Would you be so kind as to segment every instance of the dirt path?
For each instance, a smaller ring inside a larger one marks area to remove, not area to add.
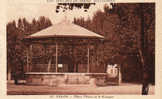
[[[62,94],[66,94],[70,95],[75,94],[81,95],[83,94],[94,95],[92,94],[99,95],[104,95],[123,94],[128,95],[132,94],[136,95],[140,95],[141,91],[141,85],[137,84],[124,83],[119,86],[113,86],[97,87],[92,86],[78,85],[69,85],[56,87],[46,86],[39,86],[23,85],[16,85],[9,83],[11,84],[7,84],[7,94],[10,95],[47,95]],[[154,94],[154,88],[155,86],[150,85],[150,87],[149,94],[152,95]]]

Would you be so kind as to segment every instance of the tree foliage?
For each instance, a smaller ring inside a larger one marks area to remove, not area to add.
[[[26,48],[24,44],[23,45],[22,40],[24,37],[25,36],[32,34],[39,31],[52,25],[51,21],[47,18],[43,16],[42,16],[37,20],[33,19],[32,22],[29,22],[25,19],[27,18],[19,18],[17,24],[15,20],[11,22],[8,22],[7,27],[6,25],[7,31],[7,67],[13,71],[11,72],[16,72],[20,67],[23,71],[23,67],[25,63],[26,65]]]
[[[154,77],[155,59],[155,4],[153,3],[142,3],[143,8],[144,22],[144,28],[145,35],[142,36],[141,29],[142,29],[141,24],[141,13],[140,14],[141,8],[141,4],[136,3],[132,4],[125,3],[119,4],[121,3],[115,4],[117,3],[114,4],[110,4],[112,5],[112,9],[105,5],[104,10],[104,12],[100,11],[98,11],[94,14],[92,19],[87,18],[89,19],[85,20],[84,18],[74,18],[74,23],[86,28],[99,34],[104,35],[105,39],[103,44],[97,46],[97,53],[95,57],[99,59],[100,67],[104,64],[112,64],[110,63],[116,64],[116,63],[121,65],[122,70],[124,78],[123,79],[127,81],[133,81],[133,80],[137,81],[141,81],[142,77],[142,73],[141,69],[143,65],[142,64],[141,60],[142,60],[139,53],[142,49],[142,47],[144,47],[144,51],[142,51],[147,53],[143,55],[143,59],[149,59],[144,61],[149,69],[148,71],[150,74],[150,78],[151,82],[154,82],[155,76]]]

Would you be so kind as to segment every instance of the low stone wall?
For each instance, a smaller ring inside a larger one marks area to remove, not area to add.
[[[27,73],[25,74],[26,78],[26,82],[27,84],[38,85],[43,85],[56,86],[60,86],[68,84],[76,84],[80,85],[78,84],[91,85],[96,86],[97,84],[101,84],[101,85],[105,83],[107,78],[107,74],[105,73]]]

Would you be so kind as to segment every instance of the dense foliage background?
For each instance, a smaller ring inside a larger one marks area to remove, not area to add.
[[[24,37],[39,31],[48,27],[52,25],[51,21],[47,18],[43,16],[40,16],[38,20],[34,19],[33,19],[31,23],[29,22],[24,18],[19,18],[17,23],[14,19],[13,21],[8,23],[7,26],[7,69],[8,73],[10,70],[13,74],[14,73],[21,70],[22,71],[24,71],[24,67],[26,64],[26,47],[23,43],[22,40]]]
[[[104,44],[99,45],[97,56],[99,56],[100,61],[107,64],[116,64],[114,63],[120,64],[122,69],[123,81],[130,81],[141,82],[143,75],[142,77],[143,70],[147,71],[149,75],[149,81],[153,83],[154,83],[155,79],[155,4],[153,3],[141,3],[135,4],[121,3],[123,4],[117,3],[119,4],[112,4],[112,9],[105,5],[104,10],[104,12],[100,11],[100,10],[95,13],[92,19],[88,18],[86,21],[83,17],[81,18],[76,18],[74,19],[74,23],[100,34],[104,36],[105,37]]]

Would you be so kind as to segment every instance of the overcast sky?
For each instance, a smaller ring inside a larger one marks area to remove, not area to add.
[[[14,3],[10,2],[9,4],[8,2],[7,14],[8,18],[7,16],[7,22],[14,20],[18,21],[18,18],[22,18],[25,17],[28,21],[32,22],[30,21],[34,18],[38,19],[37,18],[40,16],[45,16],[49,18],[50,18],[50,19],[54,24],[60,22],[61,20],[65,19],[65,15],[66,15],[68,20],[72,21],[74,17],[81,17],[81,16],[86,18],[89,17],[87,16],[92,17],[94,13],[95,12],[98,10],[102,10],[103,12],[103,8],[105,4],[105,3],[97,3],[94,7],[94,5],[89,8],[88,12],[84,12],[84,10],[83,9],[79,9],[75,8],[74,10],[70,11],[68,10],[65,12],[60,11],[59,13],[56,13],[56,5],[58,4],[54,3],[22,3],[18,2]],[[106,4],[109,5],[107,2]]]

